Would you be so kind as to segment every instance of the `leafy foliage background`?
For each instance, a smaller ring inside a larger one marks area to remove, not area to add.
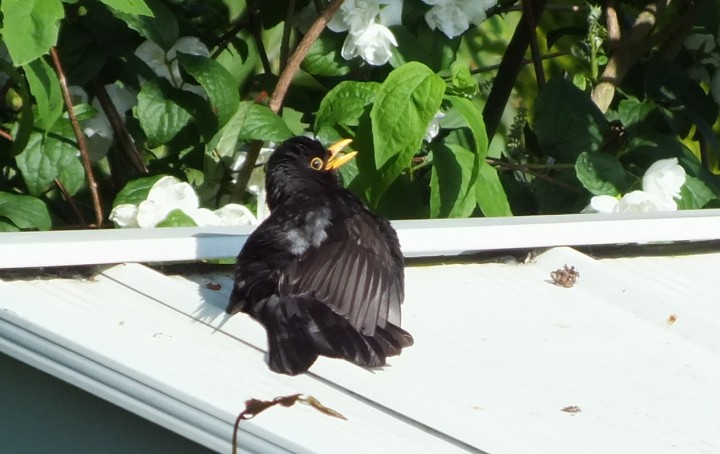
[[[345,35],[323,28],[318,37],[301,34],[299,16],[307,6],[320,13],[339,2],[217,0],[1,0],[2,44],[8,55],[0,60],[0,83],[4,103],[0,111],[0,231],[106,226],[112,205],[142,200],[159,175],[173,175],[192,184],[210,209],[233,200],[253,207],[258,202],[246,187],[261,147],[307,132],[326,143],[350,136],[359,153],[354,165],[343,168],[345,183],[375,208],[392,218],[498,216],[580,212],[594,195],[619,195],[639,187],[641,174],[657,159],[676,157],[688,174],[679,208],[718,207],[718,102],[720,98],[720,0],[617,1],[598,4],[564,0],[549,4],[546,0],[502,1],[488,11],[488,20],[453,39],[429,28],[423,16],[430,7],[419,0],[403,0],[402,24],[390,27],[398,43],[388,64],[372,67],[360,59],[346,60],[340,55]],[[179,52],[166,63],[178,65],[182,81],[176,85],[154,73],[134,52],[147,39],[169,52],[181,37],[196,37],[209,48],[209,57]],[[92,158],[81,123],[98,115],[102,109],[113,129],[113,143],[107,156]],[[137,92],[137,104],[126,112],[117,111],[108,96],[107,84],[115,84]],[[438,110],[444,113],[439,134],[429,142],[424,135]],[[82,86],[96,103],[72,101],[67,86]],[[701,47],[688,45],[688,39],[710,36]],[[205,97],[183,88],[190,85],[203,87]]]

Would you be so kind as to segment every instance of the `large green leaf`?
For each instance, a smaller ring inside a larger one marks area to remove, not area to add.
[[[379,88],[380,84],[376,82],[368,82],[342,81],[327,93],[321,102],[316,116],[315,125],[315,131],[316,135],[323,135],[322,131],[340,126],[357,126],[360,118],[366,107],[374,101]]]
[[[159,0],[146,0],[145,3],[151,9],[152,15],[144,15],[129,13],[118,9],[112,8],[113,14],[127,23],[130,28],[136,31],[142,36],[154,42],[167,51],[173,46],[178,39],[179,35],[179,27],[175,16],[172,11]]]
[[[681,198],[677,201],[678,209],[702,209],[709,201],[717,199],[717,197],[709,187],[701,180],[692,176],[686,175],[686,181],[681,190]]]
[[[598,151],[609,128],[608,123],[601,112],[588,96],[568,81],[561,79],[552,79],[540,92],[535,103],[535,133],[544,151],[549,155],[561,162],[574,163],[580,153]]]
[[[0,192],[0,231],[11,231],[19,229],[28,229],[49,230],[51,226],[51,220],[46,206],[42,201],[35,197],[23,195],[12,194],[5,192]],[[2,219],[9,220],[12,226],[8,226]]]
[[[221,127],[230,119],[237,110],[239,101],[239,95],[237,87],[232,77],[224,67],[209,57],[178,53],[178,61],[185,71],[195,78],[206,91],[210,100],[213,112],[218,116],[218,126]]]
[[[157,181],[166,175],[155,175],[152,176],[140,178],[130,181],[119,191],[113,202],[113,208],[122,204],[128,204],[137,205],[146,200],[150,190]]]
[[[513,214],[504,188],[499,178],[497,170],[482,160],[475,186],[475,197],[478,205],[483,214],[487,217],[504,216],[512,216]]]
[[[3,40],[6,45],[15,66],[22,66],[47,53],[51,47],[55,45],[57,41],[59,28],[59,21],[65,16],[61,0],[3,0],[0,4],[0,8],[3,14],[3,27],[1,31]]]
[[[479,174],[480,166],[487,154],[488,145],[488,141],[482,116],[482,114],[470,100],[462,97],[454,96],[448,96],[447,98],[452,108],[456,110],[462,117],[469,128],[473,138],[470,149],[474,152],[471,164],[471,170],[469,186],[474,186]],[[468,191],[466,197],[472,197],[474,201],[475,196],[473,191]]]
[[[173,99],[174,95],[181,95],[180,90],[171,88],[163,80],[145,82],[138,95],[138,102],[136,114],[142,128],[147,136],[151,147],[163,144],[170,140],[187,125],[191,118],[190,112]]]
[[[246,140],[283,141],[291,137],[292,133],[282,119],[268,108],[250,101],[243,101],[240,105],[237,111],[231,121],[237,128],[238,140]]]
[[[62,114],[63,106],[63,100],[56,74],[44,58],[38,58],[25,65],[24,68],[31,91],[36,101],[38,110],[38,116],[42,126],[45,131],[50,131]]]
[[[417,62],[409,62],[391,72],[381,86],[370,114],[374,139],[374,154],[376,168],[380,169],[395,155],[403,156],[401,160],[409,162],[415,152],[419,149],[428,126],[440,107],[445,87],[444,81],[426,66]]]
[[[16,161],[30,194],[37,196],[44,192],[53,182],[56,177],[60,180],[71,195],[75,194],[83,185],[85,176],[84,169],[77,155],[78,151],[74,143],[68,140],[66,135],[54,133],[46,135],[39,132],[33,132],[24,151],[16,156]],[[69,133],[69,126],[62,128],[64,132]]]
[[[101,0],[102,2],[116,10],[128,14],[133,15],[153,16],[153,13],[144,0]]]
[[[577,177],[586,189],[594,195],[606,195],[617,196],[624,192],[628,188],[630,181],[630,177],[620,162],[613,156],[603,153],[593,153],[583,152],[578,157],[575,166]]]
[[[471,180],[475,153],[457,144],[446,144],[438,143],[433,145],[433,164],[430,183],[431,194],[430,199],[430,216],[434,218],[441,217],[467,217],[471,215],[476,205],[475,190]]]

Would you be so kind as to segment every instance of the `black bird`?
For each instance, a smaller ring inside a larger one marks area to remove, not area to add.
[[[376,367],[384,365],[387,357],[400,354],[402,349],[413,344],[413,337],[400,327],[400,306],[404,297],[404,269],[397,234],[386,219],[370,211],[359,198],[341,186],[337,169],[353,158],[356,153],[340,154],[341,149],[351,141],[341,141],[326,150],[318,141],[305,137],[295,137],[281,144],[269,158],[266,171],[266,195],[271,214],[249,237],[238,256],[234,287],[226,311],[231,314],[244,311],[266,327],[269,349],[269,366],[275,372],[294,375],[307,371],[319,355],[344,359],[361,366]]]

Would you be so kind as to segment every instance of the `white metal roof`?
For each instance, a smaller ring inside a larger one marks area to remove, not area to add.
[[[471,451],[495,454],[538,452],[553,453],[720,452],[720,310],[715,285],[720,253],[597,260],[570,248],[560,247],[548,250],[529,263],[440,264],[407,267],[403,327],[412,333],[417,343],[381,370],[369,371],[342,361],[321,358],[305,376],[287,377],[271,373],[264,362],[265,335],[261,326],[242,314],[232,318],[218,331],[231,285],[230,275],[166,276],[137,263],[111,266],[93,278],[8,279],[0,283],[0,350],[216,450],[229,453],[233,421],[248,398],[267,399],[302,392],[348,417],[343,422],[303,405],[273,408],[240,425],[239,448],[252,452],[440,452]],[[550,284],[550,272],[566,264],[578,268],[581,277],[573,288],[563,288]],[[449,244],[438,229],[424,241]],[[485,236],[489,230],[481,226],[465,235]],[[647,221],[642,229],[659,236],[658,228]],[[699,226],[718,219],[702,217],[693,221]],[[400,230],[406,254],[410,238]],[[533,235],[516,231],[522,239]]]

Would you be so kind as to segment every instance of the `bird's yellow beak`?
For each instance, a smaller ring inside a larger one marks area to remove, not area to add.
[[[342,149],[351,143],[353,139],[344,139],[335,143],[328,148],[330,155],[325,165],[325,170],[334,170],[339,168],[350,161],[356,156],[357,152],[353,151],[343,154],[340,153]]]

